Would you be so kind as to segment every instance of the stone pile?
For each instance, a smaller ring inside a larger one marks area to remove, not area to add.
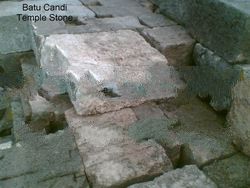
[[[190,0],[185,1],[159,0],[154,1],[142,0],[72,0],[68,1],[50,0],[0,1],[0,42],[0,170],[0,187],[77,187],[81,188],[166,187],[178,186],[183,187],[245,187],[249,187],[249,158],[238,153],[233,146],[232,142],[245,153],[249,154],[247,113],[249,107],[244,102],[248,100],[248,90],[249,68],[247,64],[250,56],[246,40],[248,39],[248,3],[241,1],[236,2],[219,0],[200,3]],[[16,14],[23,14],[21,7],[23,3],[41,5],[45,3],[68,5],[68,11],[57,13],[63,16],[74,16],[72,21],[46,21],[26,22],[17,20]],[[212,107],[218,111],[231,109],[227,119],[232,128],[226,127],[225,117],[217,113],[208,105],[195,96],[205,97],[210,96]],[[204,19],[212,12],[216,13],[204,24]],[[210,31],[208,24],[214,25],[217,31]],[[172,20],[158,13],[160,11],[170,16]],[[205,10],[207,3],[211,4],[212,9]],[[226,27],[220,29],[217,22]],[[229,91],[236,85],[232,95]],[[228,24],[230,20],[235,20],[234,24]],[[224,45],[227,39],[228,46]]]
[[[188,76],[189,85],[193,92],[204,98],[210,98],[210,103],[213,108],[218,111],[230,111],[228,118],[228,125],[232,127],[232,133],[235,139],[234,144],[248,156],[250,151],[248,133],[250,127],[249,120],[247,115],[249,111],[248,99],[250,60],[250,28],[249,24],[250,16],[250,2],[246,1],[216,0],[210,0],[202,2],[193,0],[182,1],[168,0],[155,0],[161,11],[183,25],[188,31],[200,44],[196,44],[193,57],[194,61],[197,66],[191,69],[192,77]]]

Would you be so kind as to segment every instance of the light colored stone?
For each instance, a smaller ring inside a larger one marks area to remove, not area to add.
[[[151,13],[153,14],[140,15],[138,18],[142,24],[147,26],[151,28],[156,27],[163,27],[168,26],[177,25],[177,23],[171,20],[160,14],[155,14]]]
[[[67,89],[72,102],[78,114],[83,115],[101,113],[117,110],[125,107],[136,106],[147,101],[159,99],[176,97],[178,90],[183,88],[184,84],[179,78],[178,74],[173,67],[169,66],[164,56],[160,54],[157,50],[153,48],[137,33],[132,31],[124,30],[124,31],[95,33],[91,34],[77,35],[54,35],[47,38],[41,53],[41,67],[51,76],[58,76],[67,81]]]
[[[180,66],[187,65],[191,63],[191,59],[194,45],[195,41],[190,37],[183,27],[175,25],[171,26],[163,27],[159,27],[151,29],[145,29],[142,31],[142,35],[155,47],[163,54],[165,55],[171,65]]]
[[[125,109],[100,115],[84,117],[77,115],[73,109],[66,112],[66,118],[70,128],[75,136],[78,147],[85,167],[85,171],[93,187],[104,187],[123,186],[150,178],[154,177],[164,172],[172,169],[172,165],[163,148],[152,140],[147,141],[140,143],[136,143],[133,139],[129,137],[127,131],[130,125],[137,120],[134,112],[130,109]]]
[[[236,84],[232,91],[232,96],[233,100],[231,108],[227,118],[228,119],[228,123],[231,127],[231,131],[233,135],[235,140],[234,141],[237,147],[241,150],[247,155],[250,156],[250,119],[249,115],[250,111],[250,81],[241,81]]]
[[[215,188],[217,187],[215,183],[212,180],[205,176],[206,175],[195,166],[193,165],[189,165],[191,166],[186,166],[181,169],[177,169],[173,171],[169,172],[166,173],[150,182],[147,182],[133,185],[128,187],[129,188],[153,188],[151,187],[158,188],[170,188],[174,187],[189,188]]]

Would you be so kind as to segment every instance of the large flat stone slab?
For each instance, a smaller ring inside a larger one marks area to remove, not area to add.
[[[195,38],[204,45],[211,49],[219,55],[228,61],[232,63],[243,62],[249,62],[250,58],[250,50],[249,46],[250,34],[249,36],[250,30],[249,24],[250,16],[250,1],[217,0],[197,1],[195,0],[154,0],[161,8],[162,12],[163,12],[174,19],[185,25]]]
[[[66,118],[70,128],[75,136],[78,147],[85,167],[85,171],[93,187],[122,187],[154,177],[164,172],[172,169],[172,165],[163,148],[155,142],[151,140],[140,143],[138,143],[128,136],[128,128],[133,122],[138,121],[132,109],[124,109],[116,112],[112,112],[100,115],[84,117],[77,115],[73,109],[66,112]]]
[[[132,31],[124,30],[115,32],[105,32],[89,34],[75,35],[53,35],[47,38],[41,52],[41,66],[48,75],[61,77],[62,79],[66,80],[68,92],[78,114],[83,115],[101,113],[117,110],[125,107],[136,106],[147,101],[168,98],[176,97],[178,90],[184,86],[182,81],[180,81],[178,74],[173,67],[169,66],[166,58],[148,44],[138,33]]]
[[[173,171],[169,172],[166,173],[150,182],[147,182],[133,185],[128,187],[129,188],[150,188],[155,187],[153,188],[173,187],[190,188],[188,187],[197,188],[215,188],[217,187],[215,183],[209,178],[205,176],[206,175],[195,166],[193,165],[188,165],[190,166],[186,166],[181,169],[177,169]]]

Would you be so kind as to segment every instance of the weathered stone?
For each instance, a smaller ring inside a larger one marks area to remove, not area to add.
[[[133,30],[145,28],[139,22],[139,21],[136,17],[130,16],[125,16],[123,17],[106,18],[100,19],[101,18],[95,19],[79,19],[79,23],[80,21],[82,25],[75,26],[67,25],[67,29],[68,33],[78,34],[83,33],[89,33],[107,31],[112,31],[129,29]]]
[[[14,53],[19,52],[27,51],[31,50],[31,43],[29,31],[28,26],[28,22],[18,21],[18,20],[16,15],[10,16],[1,17],[1,13],[0,16],[0,26],[1,24],[0,33],[0,54]],[[2,7],[0,1],[0,12],[2,12]]]
[[[155,188],[170,187],[195,188],[215,188],[217,187],[215,183],[212,180],[205,176],[206,175],[195,166],[193,165],[189,165],[191,166],[186,166],[181,169],[177,169],[173,171],[169,172],[166,173],[150,182],[147,182],[133,185],[128,187],[129,188],[150,188],[154,187]]]
[[[129,16],[127,15],[134,16],[138,16],[144,14],[148,14],[152,12],[150,10],[143,7],[137,2],[132,0],[108,0],[110,1],[104,0],[99,0],[99,1],[102,6],[89,6],[90,9],[96,13],[97,17],[112,17]]]
[[[161,8],[162,12],[184,24],[196,39],[210,49],[214,50],[217,54],[232,63],[245,62],[250,60],[250,46],[248,41],[250,40],[250,29],[249,24],[250,18],[249,13],[250,2],[242,0],[241,1],[225,0],[209,0],[205,1],[187,0],[156,0],[156,2]]]
[[[149,0],[136,0],[139,4],[153,12],[154,12],[156,7],[155,6],[153,2]]]
[[[151,140],[140,143],[137,143],[129,137],[127,132],[130,125],[137,120],[134,112],[130,109],[125,109],[121,110],[100,115],[85,117],[77,115],[73,110],[66,111],[66,118],[70,128],[75,136],[78,147],[81,154],[87,176],[94,187],[112,187],[116,186],[119,187],[154,177],[164,172],[172,169],[172,165],[163,148]]]
[[[232,98],[231,94],[231,90],[233,87],[239,80],[248,78],[245,74],[248,73],[240,66],[236,66],[228,64],[225,60],[218,56],[213,52],[199,44],[196,44],[194,52],[194,61],[196,62],[197,66],[193,68],[193,70],[187,74],[188,85],[191,91],[197,94],[201,97],[211,97],[210,103],[213,108],[218,111],[227,110],[230,108]]]
[[[162,27],[176,25],[178,24],[173,21],[160,14],[155,14],[151,13],[153,14],[140,15],[138,18],[142,24],[152,28],[155,27]]]
[[[41,62],[43,70],[47,72],[50,76],[60,76],[67,81],[67,89],[72,102],[78,114],[82,115],[91,114],[102,113],[110,111],[118,110],[125,107],[136,106],[147,101],[166,98],[173,98],[177,96],[178,89],[182,89],[184,85],[174,68],[167,65],[167,61],[164,56],[160,54],[157,50],[153,48],[138,34],[132,31],[124,30],[124,31],[95,33],[91,34],[77,35],[54,35],[47,38],[43,48]]]
[[[0,186],[7,187],[32,187],[36,186],[41,187],[55,184],[54,186],[59,184],[57,179],[64,179],[60,177],[69,176],[75,176],[76,180],[78,176],[83,180],[74,181],[72,180],[67,183],[65,181],[65,185],[70,184],[74,187],[82,187],[87,184],[84,174],[82,170],[83,168],[79,154],[77,151],[75,143],[73,138],[68,129],[64,131],[60,131],[53,135],[41,136],[35,135],[26,137],[26,140],[20,142],[13,146],[9,149],[4,150],[0,150],[0,154],[1,158],[0,163],[1,170],[0,175]]]
[[[237,83],[235,87],[233,88],[232,95],[233,100],[231,108],[227,118],[228,119],[228,123],[231,127],[231,131],[235,139],[234,141],[237,147],[241,150],[247,155],[250,156],[250,119],[248,114],[250,113],[250,106],[249,108],[250,100],[250,81],[242,81]]]
[[[192,59],[191,60],[193,49],[193,47],[195,42],[188,34],[183,27],[175,25],[171,26],[165,27],[159,27],[151,29],[144,29],[142,32],[143,36],[155,47],[162,53],[165,55],[169,62],[169,64],[176,66],[181,66],[190,64]]]
[[[8,107],[9,108],[0,111],[0,136],[3,135],[7,134],[6,133],[8,134],[10,131],[12,127],[12,122],[13,124],[12,120],[13,116],[12,118],[12,112],[10,108]]]
[[[211,178],[218,186],[218,187],[225,188],[229,188],[227,187],[234,188],[242,188],[249,187],[250,185],[250,168],[249,170],[250,163],[250,159],[245,156],[238,154],[224,160],[220,160],[216,161],[210,165],[204,167],[203,170],[207,176]]]
[[[225,121],[217,115],[214,112],[211,108],[197,99],[190,99],[189,103],[178,106],[169,108],[167,103],[163,103],[160,105],[166,116],[169,118],[177,120],[179,122],[179,126],[174,126],[168,129],[168,135],[172,135],[172,138],[166,135],[163,141],[174,148],[181,145],[181,158],[179,163],[184,164],[197,164],[198,166],[202,166],[215,160],[229,156],[236,152],[231,144],[232,139],[230,135],[229,129],[224,126]]]

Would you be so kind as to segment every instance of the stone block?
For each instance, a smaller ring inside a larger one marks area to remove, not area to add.
[[[178,91],[184,87],[183,83],[179,78],[178,74],[173,67],[169,66],[165,57],[147,43],[138,33],[132,31],[124,30],[123,31],[95,33],[80,35],[54,35],[47,38],[41,53],[41,65],[43,70],[47,72],[50,76],[57,76],[65,79],[67,83],[67,90],[76,110],[78,114],[83,115],[101,113],[117,110],[125,107],[136,106],[145,102],[159,99],[176,97]]]
[[[151,28],[156,27],[164,27],[168,26],[177,25],[177,23],[171,20],[160,14],[155,14],[151,13],[153,14],[140,15],[138,18],[142,24],[147,26]]]
[[[93,187],[120,187],[127,186],[133,183],[157,176],[165,171],[168,171],[172,169],[172,165],[163,148],[152,140],[147,141],[140,143],[138,143],[128,136],[128,129],[131,124],[137,120],[135,115],[132,109],[124,109],[119,111],[107,113],[101,115],[89,116],[86,117],[77,115],[73,109],[66,112],[66,118],[70,128],[75,136],[78,147],[85,167],[85,171]]]
[[[207,105],[197,99],[193,99],[191,98],[187,104],[177,105],[175,107],[169,108],[169,103],[161,103],[160,107],[168,118],[178,122],[179,123],[166,124],[168,123],[161,123],[154,127],[155,133],[157,139],[161,138],[161,142],[166,146],[174,149],[175,152],[180,155],[178,163],[180,165],[191,164],[195,164],[199,166],[205,165],[215,160],[232,155],[236,152],[233,147],[231,143],[232,139],[229,128],[224,127],[225,121],[220,117]],[[132,131],[134,135],[140,133],[139,135],[142,135],[142,133],[147,131],[146,127],[148,127],[147,124],[136,131]],[[151,132],[149,131],[144,137],[152,138],[150,136]],[[152,122],[149,126],[153,126]],[[161,127],[165,127],[164,131]],[[181,150],[177,151],[181,146]]]
[[[195,0],[157,0],[156,2],[160,7],[162,12],[173,18],[186,26],[188,30],[193,36],[196,39],[205,46],[212,50],[227,61],[233,63],[249,62],[250,58],[250,45],[248,41],[250,40],[250,28],[249,24],[250,18],[249,14],[250,12],[250,2],[246,1],[218,0],[197,1]]]
[[[216,184],[194,165],[184,166],[183,168],[174,170],[166,173],[161,176],[156,178],[152,181],[133,185],[128,187],[129,188],[150,188],[155,187],[153,188],[171,187],[175,187],[190,188],[188,187],[197,188],[216,188],[217,186]]]
[[[165,55],[168,60],[169,64],[176,66],[180,66],[187,65],[191,64],[192,60],[192,54],[195,41],[189,35],[183,27],[175,25],[164,27],[159,27],[151,29],[143,29],[142,34],[145,38],[148,41],[163,54]]]
[[[223,59],[213,52],[199,44],[196,44],[194,52],[194,60],[197,65],[192,71],[187,74],[188,85],[191,91],[197,94],[201,97],[210,97],[211,99],[210,103],[213,108],[218,111],[227,110],[229,109],[232,101],[231,91],[233,87],[239,80],[247,78],[247,76],[243,76],[248,73],[240,66],[236,66],[229,64]]]

